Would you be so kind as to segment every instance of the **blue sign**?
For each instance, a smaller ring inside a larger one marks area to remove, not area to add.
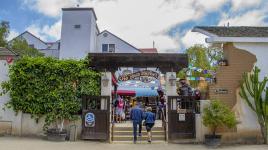
[[[95,115],[93,113],[89,112],[87,114],[86,112],[85,119],[85,127],[94,127],[95,125]]]

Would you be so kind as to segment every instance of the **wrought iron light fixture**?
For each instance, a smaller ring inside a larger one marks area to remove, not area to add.
[[[102,78],[102,85],[105,87],[107,87],[109,82],[109,79],[106,74],[106,72],[105,70],[104,76]]]
[[[176,78],[173,73],[172,73],[170,77],[169,76],[169,80],[170,86],[175,86],[176,84]]]

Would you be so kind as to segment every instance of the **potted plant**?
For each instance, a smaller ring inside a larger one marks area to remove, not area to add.
[[[221,135],[216,134],[216,132],[219,127],[223,127],[232,128],[236,126],[237,122],[235,116],[235,114],[224,104],[221,101],[217,100],[212,100],[210,105],[204,109],[203,120],[203,124],[211,129],[211,134],[209,134],[205,135],[205,144],[208,146],[214,147],[218,147],[220,145],[221,139]]]
[[[46,114],[44,129],[46,130],[47,138],[48,140],[57,141],[65,141],[65,140],[67,136],[67,131],[64,127],[64,122],[67,120],[71,121],[77,119],[78,119],[77,112],[79,111],[80,107],[80,103],[73,90],[70,86],[69,90],[67,85],[63,90],[62,89],[61,95],[65,95],[60,98],[55,100],[53,103],[49,104],[49,107],[52,108],[50,112]],[[51,128],[51,125],[55,126]]]

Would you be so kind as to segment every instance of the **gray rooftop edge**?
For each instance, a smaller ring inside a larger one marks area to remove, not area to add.
[[[204,34],[206,33],[208,36],[215,35],[213,36],[224,37],[268,37],[268,26],[196,26],[191,30],[194,32],[200,32]]]

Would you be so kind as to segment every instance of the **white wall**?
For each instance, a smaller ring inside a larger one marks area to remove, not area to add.
[[[115,44],[115,53],[140,53],[140,51],[139,51],[135,48],[131,46],[127,43],[115,36],[106,31],[102,32],[102,33],[98,35],[97,40],[97,48],[96,52],[100,52],[101,54],[102,50],[102,44]],[[106,37],[104,37],[103,34],[106,33],[109,35]]]
[[[45,54],[45,56],[49,56],[57,58],[59,58],[59,50],[57,49],[46,49],[42,50],[38,50],[41,52]]]
[[[91,17],[91,21],[90,34],[90,40],[89,38],[90,42],[90,47],[89,51],[91,52],[95,52],[96,50],[96,49],[97,33],[96,35],[97,31],[96,24],[96,19],[95,17]]]
[[[22,38],[26,40],[29,45],[34,45],[34,48],[38,49],[40,52],[45,54],[45,56],[51,56],[57,58],[59,58],[59,45],[60,43],[58,42],[52,43],[50,47],[45,43],[43,42],[39,39],[31,34],[27,32],[26,32],[19,37],[20,38]]]
[[[5,105],[10,99],[9,94],[4,94],[6,95],[0,96],[0,131],[7,133],[10,133],[10,129],[12,133],[10,134],[16,135],[20,135],[21,131],[21,113],[19,113],[16,115],[14,111],[5,107]],[[2,81],[6,81],[9,79],[8,76],[8,66],[9,66],[6,61],[7,60],[0,60],[0,83],[4,82]],[[0,92],[2,92],[1,86],[0,88]],[[7,131],[2,131],[4,130],[9,130]],[[7,124],[9,124],[8,126],[7,128]],[[2,109],[5,108],[5,110]],[[10,124],[10,128],[9,126]]]
[[[94,16],[92,11],[90,10],[67,10],[63,11],[62,19],[61,38],[60,59],[70,58],[79,59],[86,57],[89,52],[93,49],[94,45],[92,45],[93,41],[91,32],[96,32],[92,31],[91,31],[93,27],[95,28],[96,27],[96,23],[93,18]],[[76,29],[75,30],[74,25],[81,25],[81,29]]]
[[[44,42],[40,41],[37,37],[35,37],[29,33],[27,32],[26,32],[20,36],[22,37],[26,40],[29,45],[33,44],[34,46],[34,48],[39,49],[46,49],[47,47],[47,46]]]
[[[267,68],[268,62],[268,43],[234,43],[234,46],[240,49],[247,50],[247,51],[252,53],[252,54],[256,55],[257,61],[255,65],[259,67],[261,69],[260,76],[260,80],[263,80],[264,76],[268,76],[268,66]],[[239,96],[238,91],[237,90],[237,99],[238,107],[239,119],[241,122],[238,126],[238,131],[253,130],[255,130],[259,128],[258,122],[255,114],[248,106],[243,99]]]

